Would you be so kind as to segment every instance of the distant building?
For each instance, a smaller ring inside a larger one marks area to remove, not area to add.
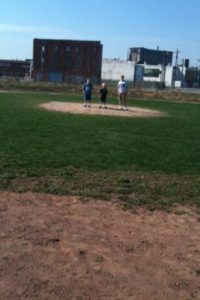
[[[186,80],[187,87],[192,88],[200,88],[200,69],[196,68],[188,68],[186,71],[185,78],[185,82]]]
[[[0,79],[2,78],[6,78],[23,79],[23,78],[31,76],[31,68],[32,62],[30,59],[22,60],[5,60],[1,59],[0,62]]]
[[[122,75],[124,75],[126,80],[126,81],[133,82],[134,79],[135,63],[118,59],[103,59],[102,62],[102,79],[108,81],[119,81]]]
[[[102,44],[98,41],[65,40],[43,39],[34,39],[33,46],[33,79],[37,81],[44,80],[42,81],[58,82],[81,83],[88,77],[95,83],[100,83],[101,79],[102,48]]]
[[[102,79],[107,81],[114,82],[118,81],[123,74],[129,83],[129,84],[137,88],[158,88],[160,89],[166,87],[172,87],[173,83],[173,66],[163,66],[162,64],[158,65],[138,64],[133,63],[135,62],[116,59],[102,59]],[[177,72],[177,80],[179,79],[178,74],[178,69]]]
[[[165,67],[161,65],[154,65],[141,64],[137,64],[136,63],[135,68],[134,87],[153,88],[162,88],[164,85],[165,77],[164,79],[165,73],[164,75],[165,69]]]
[[[145,63],[149,65],[164,65],[162,66],[172,65],[173,52],[169,51],[162,51],[158,49],[157,50],[153,50],[141,47],[136,47],[134,48],[130,48],[129,47],[127,60],[135,62],[137,64],[145,64]]]

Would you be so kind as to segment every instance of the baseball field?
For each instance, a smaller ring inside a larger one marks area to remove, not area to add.
[[[0,300],[13,299],[138,299],[200,299],[200,241],[199,237],[200,223],[199,213],[200,207],[200,106],[198,102],[179,101],[133,97],[128,98],[128,111],[119,110],[116,96],[109,95],[107,109],[100,109],[98,95],[94,95],[90,109],[83,107],[82,94],[47,92],[28,92],[12,91],[0,93],[0,264]]]

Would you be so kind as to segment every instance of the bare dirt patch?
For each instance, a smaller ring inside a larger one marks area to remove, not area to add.
[[[58,111],[66,113],[80,114],[97,115],[109,115],[113,116],[132,117],[162,117],[167,115],[157,110],[147,109],[145,108],[131,107],[126,111],[127,110],[122,110],[116,105],[109,105],[108,104],[107,109],[103,108],[99,108],[99,105],[95,104],[92,104],[91,107],[83,107],[83,105],[79,103],[62,102],[52,101],[54,102],[44,103],[39,106],[41,107],[50,110]]]
[[[61,197],[50,195],[26,193],[20,194],[5,192],[0,192],[0,300],[42,299],[46,300],[97,299],[120,299],[144,300],[178,299],[182,300],[191,299],[200,299],[200,226],[199,217],[191,209],[186,209],[184,214],[169,214],[159,211],[151,212],[141,209],[135,214],[123,210],[115,204],[110,202],[94,201],[82,202],[73,197]]]

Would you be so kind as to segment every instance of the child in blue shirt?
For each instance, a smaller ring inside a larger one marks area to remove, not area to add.
[[[85,100],[84,107],[90,107],[91,103],[92,91],[92,84],[90,83],[90,79],[87,79],[86,83],[83,86],[84,102]]]

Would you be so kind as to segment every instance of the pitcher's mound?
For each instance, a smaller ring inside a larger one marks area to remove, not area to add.
[[[166,116],[166,114],[157,110],[148,109],[144,108],[133,107],[129,107],[128,110],[122,110],[116,105],[107,105],[107,108],[100,108],[98,104],[93,104],[92,103],[90,107],[84,107],[83,104],[79,103],[61,102],[54,101],[52,102],[44,103],[39,106],[41,107],[50,110],[58,111],[68,113],[78,114],[99,115],[124,116],[122,117],[161,117]]]

